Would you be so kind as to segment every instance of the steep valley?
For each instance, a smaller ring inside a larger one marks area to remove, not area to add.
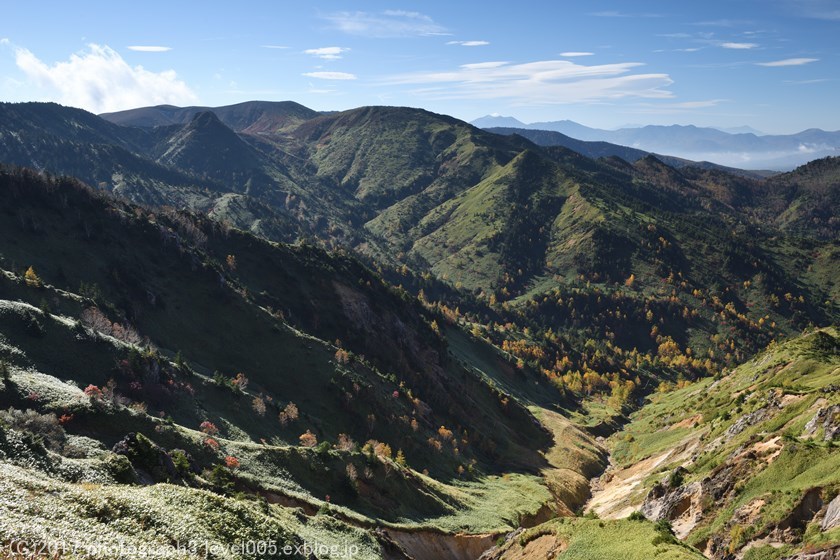
[[[455,559],[606,558],[825,560],[840,557],[840,332],[839,159],[827,158],[769,178],[692,165],[671,166],[653,156],[592,159],[570,150],[483,131],[451,117],[400,107],[366,107],[324,115],[294,103],[251,102],[227,107],[153,107],[100,116],[52,104],[0,103],[0,558],[49,557],[39,546],[63,547],[57,558],[119,557],[95,546],[151,547],[166,558],[332,558]],[[262,544],[262,550],[236,549],[242,543]]]

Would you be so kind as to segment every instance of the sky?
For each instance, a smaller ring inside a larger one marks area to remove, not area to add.
[[[811,128],[840,131],[840,0],[568,1],[462,1],[384,2],[188,1],[99,2],[7,1],[0,24],[0,101],[52,101],[101,113],[157,104],[219,106],[251,100],[293,100],[316,110],[343,110],[366,105],[393,105],[419,107],[469,121],[491,113],[515,117],[526,123],[569,119],[591,127],[612,128],[650,124],[690,124],[720,127],[748,126],[767,133],[784,134]]]

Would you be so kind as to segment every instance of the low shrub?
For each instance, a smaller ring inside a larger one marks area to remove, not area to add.
[[[28,409],[24,411],[12,408],[0,412],[0,420],[10,428],[14,430],[28,434],[34,437],[36,441],[40,441],[46,448],[56,452],[61,452],[66,441],[66,434],[64,429],[56,415],[52,413],[46,414],[41,414],[33,410]]]

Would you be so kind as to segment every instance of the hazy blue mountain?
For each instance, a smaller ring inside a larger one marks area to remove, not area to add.
[[[519,128],[559,132],[578,140],[608,142],[641,150],[697,161],[707,161],[726,166],[744,169],[761,169],[788,170],[818,158],[838,155],[840,151],[840,131],[829,132],[818,129],[808,129],[795,134],[783,135],[763,135],[757,131],[743,127],[725,130],[691,125],[652,125],[611,130],[591,128],[569,120],[562,120],[527,124]],[[488,128],[483,118],[472,122],[477,126]],[[494,127],[506,126],[495,123]]]
[[[741,126],[729,127],[711,127],[728,133],[733,134],[746,133],[750,133],[754,134],[758,136],[763,136],[767,134],[767,133],[746,125]]]
[[[588,127],[571,120],[559,120],[561,121],[537,122],[527,125],[528,128],[544,130],[550,130],[562,133],[577,139],[589,141],[611,141],[604,135],[608,135],[611,131]]]
[[[491,132],[504,135],[517,134],[540,146],[562,146],[591,158],[598,158],[615,156],[631,163],[652,154],[644,150],[601,141],[589,141],[579,140],[559,132],[552,131],[515,128],[494,127],[485,129]],[[733,174],[754,177],[767,176],[770,172],[750,171],[720,165],[706,161],[700,162],[678,157],[659,154],[654,154],[661,161],[675,168],[690,166],[708,169],[717,169],[726,171]]]
[[[471,122],[471,124],[480,128],[504,127],[525,128],[529,126],[515,118],[496,115],[487,115]]]

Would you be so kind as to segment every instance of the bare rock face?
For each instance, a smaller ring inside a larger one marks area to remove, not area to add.
[[[726,431],[724,435],[727,440],[742,432],[747,428],[756,424],[763,422],[776,414],[784,406],[779,397],[781,395],[772,389],[767,392],[765,406],[742,416],[731,425]]]
[[[647,518],[653,520],[667,519],[671,520],[675,519],[690,509],[692,499],[702,491],[701,482],[695,482],[672,489],[665,485],[661,484],[654,486],[645,501],[641,509]]]
[[[790,529],[798,531],[804,530],[808,523],[812,521],[816,515],[822,508],[824,504],[822,497],[822,490],[819,488],[814,488],[805,492],[799,502],[790,512],[786,517],[779,521],[776,527],[776,531],[785,531]]]
[[[398,554],[392,555],[393,558],[401,558],[400,554],[415,560],[435,560],[443,558],[455,560],[472,560],[480,557],[486,551],[492,548],[498,535],[492,534],[481,534],[477,535],[461,534],[452,535],[440,532],[423,530],[413,531],[403,531],[392,529],[385,529],[380,532],[397,546]]]
[[[840,546],[835,546],[831,548],[817,551],[807,552],[801,552],[791,556],[787,556],[779,560],[840,560]]]
[[[773,414],[773,409],[769,406],[765,406],[753,412],[743,415],[728,428],[725,433],[725,436],[727,440],[740,433],[748,427],[766,420]]]
[[[824,441],[831,441],[840,436],[840,404],[827,407],[823,407],[819,409],[811,420],[806,425],[804,431],[805,435],[814,435],[821,425],[824,430]]]
[[[657,484],[651,490],[641,508],[641,512],[650,520],[655,521],[666,519],[671,521],[675,533],[678,538],[684,538],[697,524],[703,517],[702,498],[709,489],[703,486],[706,481],[672,487],[668,484]]]
[[[829,503],[820,528],[823,531],[828,531],[837,527],[840,526],[840,494]]]

